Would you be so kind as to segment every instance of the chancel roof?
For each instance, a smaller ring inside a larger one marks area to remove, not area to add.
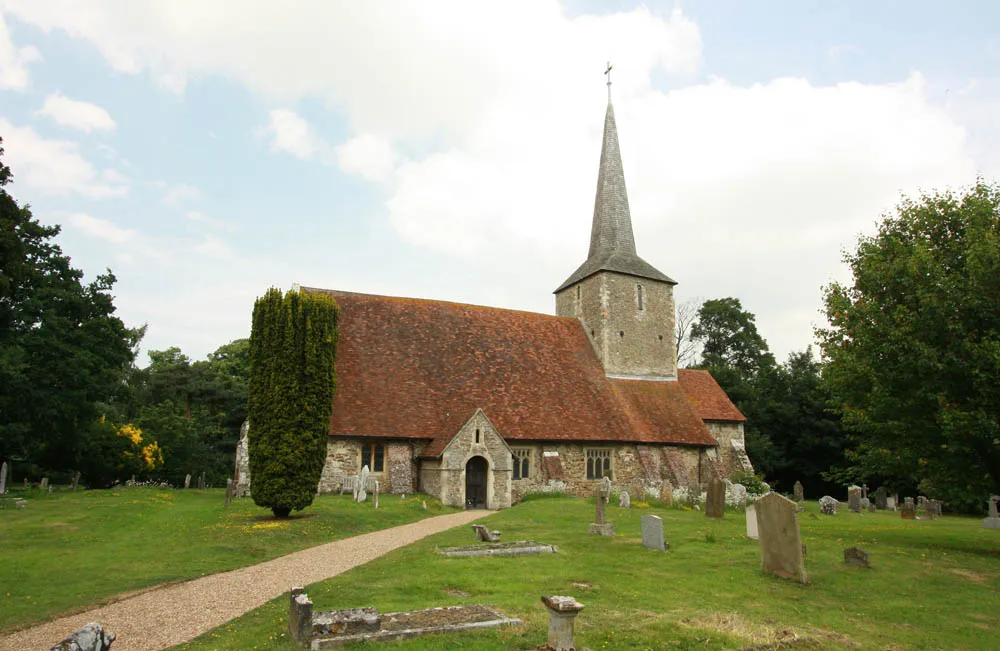
[[[339,340],[336,362],[337,389],[331,417],[330,435],[341,436],[432,440],[428,451],[440,451],[480,407],[507,442],[528,441],[624,442],[699,445],[717,445],[675,382],[608,380],[578,319],[455,303],[304,288],[304,292],[330,293],[340,306]]]
[[[556,293],[600,271],[612,271],[644,278],[675,284],[673,280],[656,269],[637,255],[613,108],[609,101],[606,114],[592,227],[591,241],[587,260],[565,281],[556,289]]]
[[[679,369],[678,374],[678,383],[699,416],[703,420],[708,420],[742,422],[747,420],[708,371],[691,369]]]

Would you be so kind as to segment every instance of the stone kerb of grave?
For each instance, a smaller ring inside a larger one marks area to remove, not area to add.
[[[494,608],[479,604],[434,608],[412,611],[389,613],[380,613],[373,607],[314,612],[312,603],[301,587],[294,587],[290,592],[289,632],[296,644],[304,648],[320,649],[364,641],[369,641],[376,645],[384,641],[403,639],[431,633],[446,633],[500,626],[518,625],[522,622],[518,619],[510,618]]]
[[[844,562],[848,564],[871,569],[869,553],[862,550],[856,547],[845,548],[843,552],[844,556]]]
[[[726,489],[726,484],[724,480],[715,477],[709,484],[706,500],[706,517],[715,518],[723,518],[724,516]]]
[[[1000,515],[998,515],[998,503],[1000,503],[1000,496],[994,495],[989,498],[989,509],[988,516],[982,522],[983,528],[996,529],[1000,529]]]
[[[543,544],[533,541],[524,540],[524,541],[485,543],[475,545],[437,548],[437,552],[446,557],[480,557],[533,555],[545,553],[558,553],[558,548],[554,545]]]
[[[752,540],[758,540],[759,538],[757,517],[755,505],[748,505],[746,509],[746,537]]]
[[[116,638],[115,634],[105,631],[100,623],[94,622],[87,624],[73,632],[59,643],[51,647],[49,651],[109,651]]]
[[[641,521],[642,543],[644,547],[659,551],[665,551],[669,545],[665,542],[662,517],[652,515],[643,515]]]
[[[576,649],[574,638],[574,621],[577,616],[584,608],[584,604],[577,602],[573,597],[557,595],[541,597],[549,613],[548,638],[547,648],[556,651],[572,651]]]
[[[795,502],[776,493],[770,493],[756,502],[756,510],[759,532],[762,571],[784,578],[795,580],[804,584],[808,582],[804,561],[803,545],[801,541],[798,519],[798,506]]]

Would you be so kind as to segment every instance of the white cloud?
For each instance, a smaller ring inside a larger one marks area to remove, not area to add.
[[[134,240],[136,235],[134,230],[121,228],[106,220],[94,217],[88,214],[80,212],[64,213],[63,218],[68,225],[79,230],[89,236],[105,240],[114,244],[125,244]]]
[[[201,196],[200,190],[196,187],[185,183],[170,185],[164,183],[161,187],[165,188],[163,199],[164,203],[171,206],[179,206],[194,201],[198,200]]]
[[[269,123],[264,131],[270,138],[270,147],[272,151],[289,153],[299,158],[308,160],[313,158],[325,151],[326,147],[324,142],[307,121],[291,110],[283,109],[277,109],[269,111]]]
[[[41,58],[39,51],[34,46],[16,47],[11,40],[9,32],[2,13],[0,13],[0,90],[25,90],[29,84],[28,64]]]
[[[364,179],[375,182],[383,182],[389,179],[397,164],[398,156],[390,142],[386,139],[374,134],[364,134],[351,139],[335,149],[339,166],[343,171],[360,175]]]
[[[59,124],[66,127],[89,133],[93,131],[112,131],[116,125],[107,111],[98,105],[88,102],[70,99],[57,91],[47,97],[42,108],[38,110],[37,114],[49,117]]]
[[[127,180],[116,171],[107,169],[100,172],[80,154],[76,142],[48,139],[41,136],[29,127],[16,127],[0,116],[0,132],[3,136],[7,159],[6,163],[14,170],[18,187],[24,186],[46,194],[57,195],[75,194],[96,199],[102,199],[121,196],[128,192]]]

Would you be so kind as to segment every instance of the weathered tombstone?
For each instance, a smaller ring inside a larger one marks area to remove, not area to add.
[[[660,517],[653,515],[646,515],[641,517],[642,544],[647,548],[661,551],[665,551],[667,545],[664,538],[663,522]]]
[[[610,481],[605,482],[603,479],[596,489],[595,500],[595,519],[589,528],[589,533],[605,536],[615,536],[614,525],[606,522],[605,509],[605,504],[607,497],[610,492]]]
[[[723,518],[724,514],[726,487],[726,483],[721,479],[715,478],[709,484],[706,500],[706,517],[715,518]]]
[[[916,508],[913,501],[913,498],[907,497],[904,501],[901,511],[901,519],[916,519]]]
[[[51,647],[49,651],[109,651],[116,638],[115,634],[104,631],[102,624],[91,622],[78,629],[57,644]]]
[[[76,471],[74,474],[71,485],[71,490],[75,491],[78,487],[81,475],[81,471]]]
[[[983,528],[1000,529],[1000,515],[998,515],[998,502],[1000,502],[1000,496],[994,495],[989,498],[989,509],[988,516],[982,522]]]
[[[630,496],[628,491],[623,490],[619,495],[619,508],[630,508]]]
[[[869,555],[868,553],[856,547],[853,547],[844,549],[844,562],[848,564],[867,568],[871,568]]]
[[[661,486],[660,499],[666,506],[673,506],[673,486],[669,480],[664,480]]]
[[[746,537],[753,540],[758,540],[759,536],[758,531],[758,526],[756,514],[756,509],[755,505],[748,505],[746,508]]]
[[[373,507],[378,510],[379,504],[379,496],[380,488],[379,481],[374,481]]]
[[[728,484],[727,492],[732,495],[733,504],[742,508],[746,508],[746,503],[748,491],[744,485],[737,483]]]
[[[886,496],[886,510],[895,511],[897,507],[897,500],[896,496]]]
[[[864,510],[870,510],[871,506],[871,501],[870,499],[866,497],[862,497],[861,500],[861,509]]]
[[[876,509],[881,510],[887,510],[887,500],[888,502],[887,493],[885,487],[881,486],[875,491],[875,505]]]
[[[27,478],[26,477],[23,481],[23,488],[26,489],[29,487],[29,482]]]
[[[184,489],[188,489],[190,488],[191,480],[191,475],[192,474],[188,473],[185,478],[184,483]]]
[[[795,502],[800,502],[804,501],[804,489],[802,483],[797,480],[793,486],[793,493]]]
[[[868,488],[867,484],[863,484],[861,488],[862,488],[862,498],[864,499],[868,498],[868,492],[869,488]]]
[[[485,525],[479,524],[470,525],[476,535],[477,541],[491,543],[499,542],[502,532],[498,530],[490,531]]]
[[[848,488],[848,507],[851,512],[861,513],[861,505],[862,491],[861,487],[855,485]]]
[[[612,490],[612,484],[610,478],[607,476],[603,476],[601,480],[600,485],[601,493],[603,496],[604,503],[607,504]]]
[[[362,469],[359,479],[356,500],[358,503],[362,503],[366,501],[367,495],[366,489],[367,485],[367,481],[370,473],[369,467],[366,464]]]
[[[307,647],[311,643],[313,623],[313,603],[306,594],[303,587],[291,587],[290,592],[289,631],[294,642],[301,647]]]
[[[40,483],[40,484],[39,488],[44,489],[48,488],[49,484],[49,481],[47,477],[43,477]]]
[[[798,519],[798,506],[794,501],[772,492],[757,501],[756,508],[763,572],[798,581],[804,584],[808,582],[804,561],[803,545],[801,541]]]
[[[229,506],[231,502],[233,493],[233,481],[231,478],[227,478],[226,492],[225,503],[225,507]]]
[[[574,651],[576,648],[574,640],[574,620],[585,606],[571,597],[554,595],[552,596],[543,596],[542,601],[549,613],[548,634],[548,649],[555,651]]]
[[[7,462],[3,462],[2,466],[0,466],[0,494],[5,494],[6,492],[8,469]]]

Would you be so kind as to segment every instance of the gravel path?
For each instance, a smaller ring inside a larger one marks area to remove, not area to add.
[[[0,649],[13,651],[46,650],[76,629],[89,622],[97,621],[118,636],[112,651],[156,651],[188,641],[255,608],[288,591],[291,586],[305,586],[337,575],[425,537],[472,521],[489,513],[485,511],[465,511],[425,519],[421,521],[324,544],[252,566],[151,590],[109,605],[54,621],[0,638]]]

